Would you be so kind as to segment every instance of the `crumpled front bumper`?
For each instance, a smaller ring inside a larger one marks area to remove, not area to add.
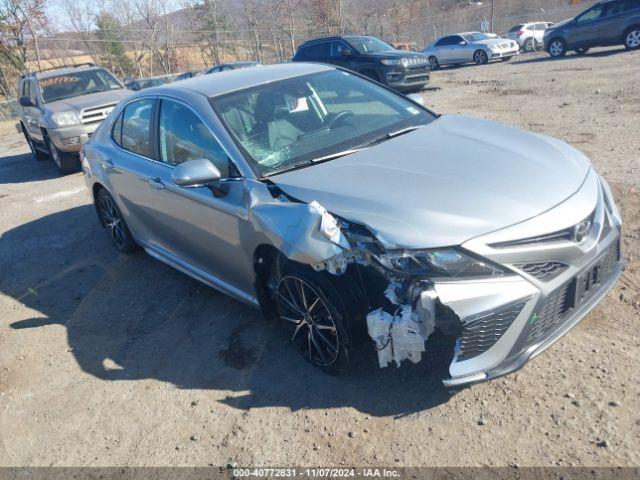
[[[435,281],[434,288],[440,301],[455,312],[460,319],[462,331],[458,338],[453,360],[449,368],[450,377],[442,382],[447,386],[456,387],[488,380],[513,372],[557,341],[591,311],[615,285],[625,267],[620,248],[621,219],[606,183],[592,170],[580,190],[566,202],[536,218],[507,229],[474,239],[462,246],[467,249],[504,266],[515,274],[494,279]],[[585,218],[593,219],[588,234],[580,243],[570,239],[548,241],[538,239],[523,243],[520,239],[535,238],[535,233],[560,231]],[[562,265],[556,269],[550,268],[549,264]],[[542,270],[531,266],[542,265]]]

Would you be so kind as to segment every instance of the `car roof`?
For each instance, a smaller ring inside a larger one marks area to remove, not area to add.
[[[238,69],[220,72],[213,75],[204,75],[188,79],[180,80],[163,86],[145,90],[147,94],[155,91],[168,93],[171,91],[178,92],[185,89],[199,93],[207,97],[212,97],[268,83],[313,73],[334,70],[335,68],[330,66],[310,63],[297,62],[295,63],[288,63],[268,65],[257,69]]]
[[[325,37],[321,37],[313,39],[306,41],[299,46],[299,48],[305,46],[313,44],[319,42],[333,41],[338,40],[343,40],[351,38],[359,38],[374,37],[371,35],[364,35],[350,34],[352,35],[333,36]]]
[[[86,71],[95,70],[104,70],[104,68],[97,66],[83,66],[79,67],[64,67],[57,69],[49,70],[42,72],[35,72],[30,76],[38,80],[67,74]]]

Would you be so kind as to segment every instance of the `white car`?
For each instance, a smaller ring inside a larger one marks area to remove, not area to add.
[[[421,51],[428,56],[431,70],[436,70],[439,66],[468,63],[485,64],[492,60],[500,59],[506,61],[519,54],[519,47],[517,42],[508,39],[500,38],[479,32],[469,32],[443,36]]]
[[[544,32],[549,28],[554,25],[552,22],[533,22],[529,23],[515,25],[506,35],[506,38],[516,41],[523,50],[528,52],[532,52],[543,47]]]

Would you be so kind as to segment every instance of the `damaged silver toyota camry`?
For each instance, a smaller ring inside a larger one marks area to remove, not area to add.
[[[332,67],[308,64],[287,64],[226,72],[145,90],[120,102],[82,150],[82,166],[101,223],[120,252],[129,253],[139,246],[156,258],[221,291],[261,309],[266,317],[280,319],[288,338],[312,364],[329,373],[346,368],[353,345],[371,338],[381,367],[419,361],[436,329],[456,341],[445,385],[456,386],[490,379],[514,371],[555,342],[600,302],[620,276],[623,266],[620,248],[621,219],[608,186],[581,152],[558,140],[481,119],[454,115],[437,115],[416,102],[356,74]]]

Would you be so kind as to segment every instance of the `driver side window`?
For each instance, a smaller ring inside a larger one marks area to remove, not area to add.
[[[171,165],[177,165],[184,162],[203,158],[209,160],[219,169],[222,178],[229,178],[235,169],[230,167],[230,161],[226,153],[215,138],[209,129],[191,109],[180,103],[164,99],[160,104],[159,125],[160,160]]]
[[[587,11],[578,17],[577,17],[576,21],[578,24],[587,22],[599,19],[602,15],[604,9],[604,5],[596,5],[591,9]]]

